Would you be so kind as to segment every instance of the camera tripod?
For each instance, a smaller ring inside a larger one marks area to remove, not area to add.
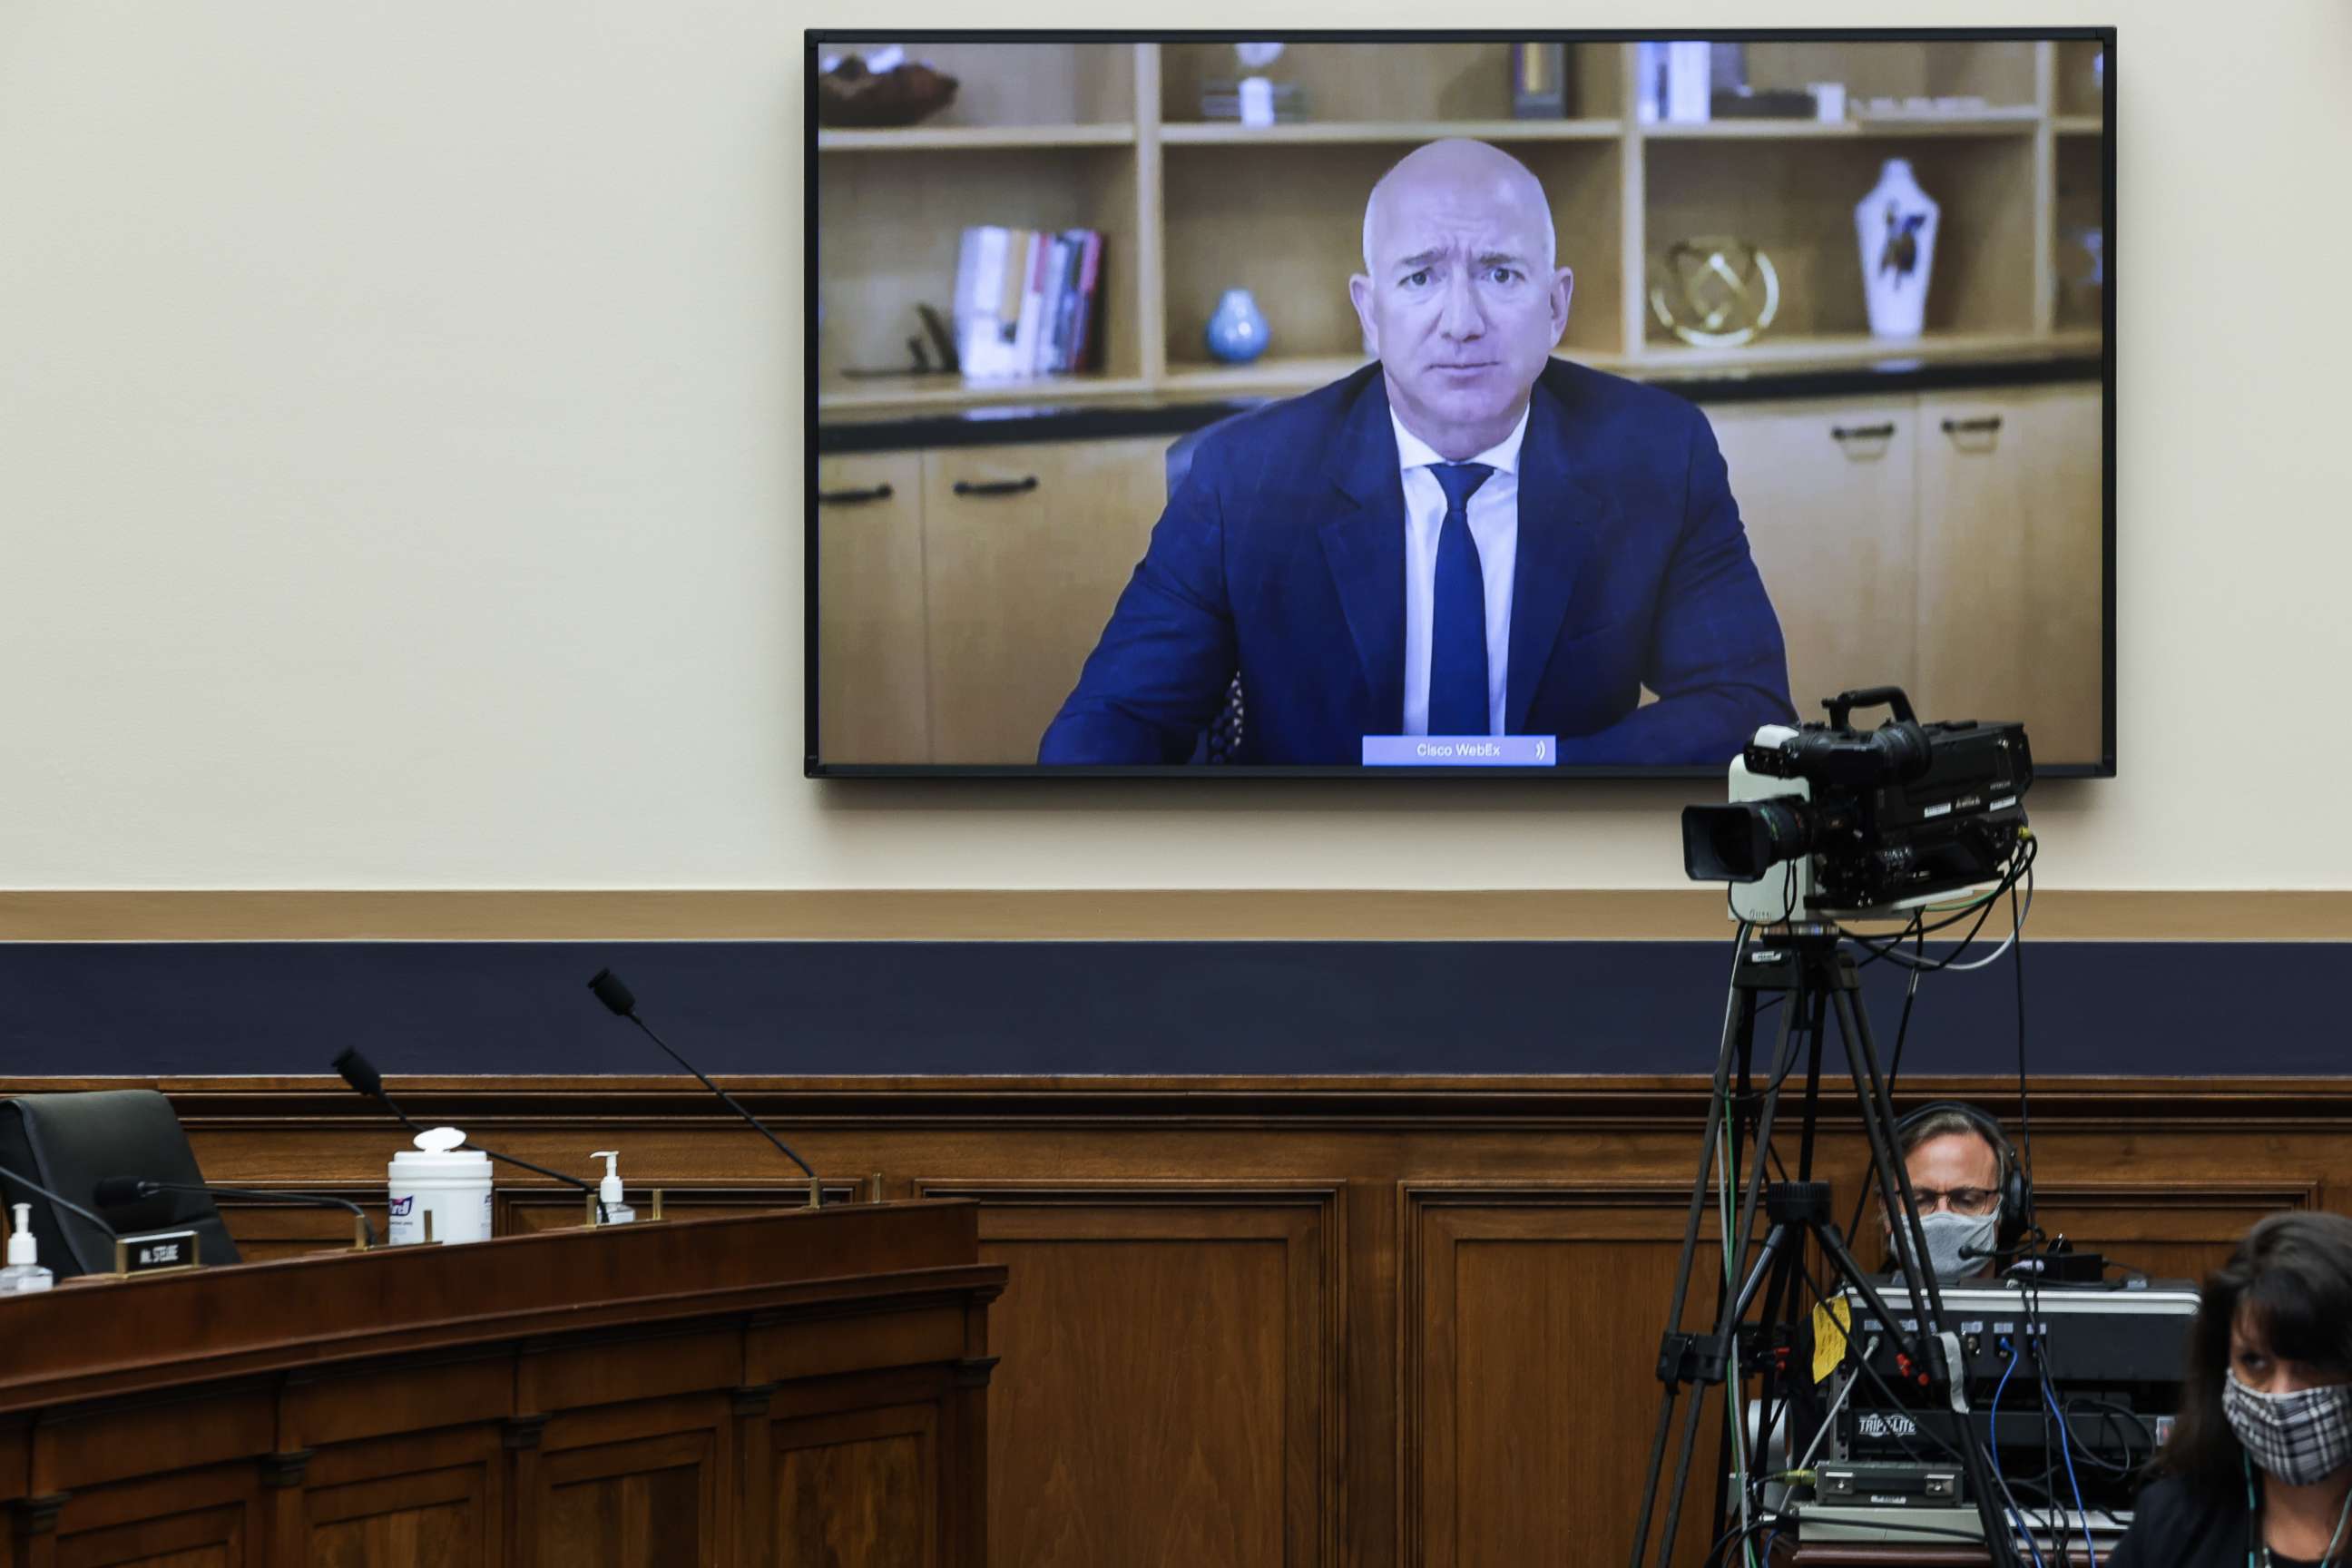
[[[1892,1099],[1861,1001],[1856,966],[1833,926],[1803,922],[1745,932],[1738,949],[1705,1134],[1656,1370],[1662,1389],[1630,1568],[1643,1568],[1680,1398],[1688,1388],[1655,1564],[1673,1563],[1707,1387],[1725,1387],[1730,1399],[1743,1381],[1738,1352],[1741,1323],[1763,1292],[1763,1334],[1793,1330],[1805,1313],[1801,1268],[1808,1239],[1820,1249],[1836,1279],[1853,1289],[1895,1342],[1899,1382],[1958,1415],[1962,1469],[1994,1568],[2016,1568],[2020,1559],[1991,1473],[1967,1419],[1966,1373],[1958,1333],[1946,1332],[1944,1307],[1896,1140]],[[1825,1026],[1833,1016],[1871,1152],[1871,1179],[1887,1216],[1899,1274],[1899,1316],[1864,1273],[1831,1221],[1828,1184],[1812,1181]],[[1702,1334],[1684,1326],[1692,1274],[1711,1186],[1727,1199],[1744,1185],[1744,1201],[1724,1219],[1724,1262],[1712,1331]],[[1750,1527],[1747,1436],[1728,1418],[1721,1437],[1709,1539],[1719,1545]],[[1766,1186],[1764,1176],[1799,1035],[1807,1041],[1796,1179]],[[1757,1018],[1766,999],[1778,996],[1782,1008],[1770,1077],[1759,1092],[1752,1089]],[[1761,1370],[1760,1407],[1769,1413],[1779,1377],[1769,1354]],[[1760,1201],[1772,1226],[1758,1248],[1752,1234]],[[1757,1442],[1769,1441],[1769,1423],[1759,1421]],[[1753,1145],[1743,1175],[1741,1150]]]

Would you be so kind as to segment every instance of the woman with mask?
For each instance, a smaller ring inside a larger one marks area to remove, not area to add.
[[[2224,1267],[2207,1280],[2191,1336],[2180,1415],[2157,1463],[2159,1478],[2137,1498],[2132,1529],[2108,1561],[2112,1568],[2296,1568],[2352,1563],[2352,1219],[2332,1214],[2294,1213],[2267,1217],[2251,1231]]]

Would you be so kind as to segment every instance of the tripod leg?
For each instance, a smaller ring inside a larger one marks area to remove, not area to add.
[[[1920,1321],[1931,1332],[1939,1328],[1942,1312],[1940,1291],[1927,1266],[1927,1247],[1905,1167],[1893,1132],[1894,1118],[1882,1112],[1884,1089],[1863,1019],[1849,993],[1840,990],[1832,999],[1856,1092],[1871,1157],[1872,1172],[1889,1226],[1898,1267],[1913,1301],[1918,1305]]]
[[[1937,1338],[1951,1406],[1959,1415],[1960,1458],[1993,1568],[2016,1568],[2020,1559],[2002,1507],[1992,1492],[1990,1470],[1967,1415],[1966,1367],[1960,1363],[1956,1341],[1941,1338],[1944,1311],[1940,1289],[1927,1264],[1927,1248],[1906,1171],[1897,1150],[1891,1099],[1880,1070],[1866,1016],[1858,1002],[1851,961],[1841,957],[1842,983],[1833,998],[1871,1147],[1883,1202],[1889,1205],[1890,1227],[1924,1338]],[[1899,1320],[1881,1314],[1891,1332]]]
[[[1783,1243],[1767,1288],[1759,1321],[1769,1333],[1774,1324],[1790,1328],[1790,1349],[1795,1347],[1794,1325],[1807,1311],[1800,1281],[1803,1272],[1804,1231],[1799,1230]],[[1791,1393],[1805,1371],[1792,1365],[1783,1370],[1779,1354],[1766,1355],[1758,1388],[1760,1463],[1770,1463],[1770,1435],[1775,1425],[1774,1403],[1780,1405],[1779,1420],[1790,1439],[1783,1458],[1793,1458],[1795,1431],[1790,1416],[1794,1407]]]
[[[1822,1059],[1825,1039],[1827,995],[1816,994],[1806,1023],[1809,1047],[1798,1180],[1811,1180],[1818,1117]]]
[[[1698,1160],[1661,1352],[1661,1397],[1629,1568],[1641,1568],[1647,1547],[1683,1371],[1679,1363],[1670,1368],[1665,1363],[1676,1341],[1683,1338],[1682,1324],[1708,1188],[1708,1175],[1714,1164],[1734,1059],[1745,1054],[1744,1042],[1752,1041],[1755,1014],[1754,993],[1735,989],[1727,999],[1725,1029],[1717,1061],[1706,1127]],[[1691,1434],[1688,1422],[1669,1509],[1669,1520],[1677,1512],[1684,1478],[1687,1475]],[[1688,1419],[1695,1421],[1702,1401],[1694,1398]]]
[[[1765,1274],[1769,1254],[1777,1250],[1768,1236],[1768,1257],[1759,1258],[1731,1310],[1717,1325],[1718,1342],[1731,1351],[1725,1387],[1725,1423],[1720,1448],[1712,1537],[1719,1537],[1730,1528],[1735,1484],[1741,1525],[1748,1523],[1749,1495],[1747,1480],[1751,1467],[1745,1433],[1736,1336]],[[1744,1265],[1758,1215],[1780,1092],[1799,1043],[1797,1025],[1805,1011],[1806,994],[1801,981],[1800,989],[1788,994],[1772,1056],[1773,1076],[1760,1104],[1742,1208],[1723,1217],[1727,1242],[1727,1286],[1737,1264]],[[1740,1146],[1736,1129],[1729,1151],[1735,1164]],[[1748,1078],[1743,1061],[1742,1084]]]

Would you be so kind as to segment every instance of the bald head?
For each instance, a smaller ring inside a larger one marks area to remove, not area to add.
[[[1364,223],[1365,272],[1349,281],[1368,350],[1381,360],[1390,409],[1408,429],[1452,462],[1491,447],[1517,424],[1568,321],[1573,277],[1557,263],[1555,230],[1541,184],[1519,161],[1482,142],[1449,139],[1419,147],[1387,172],[1368,199]]]
[[[1377,276],[1376,245],[1391,211],[1433,200],[1471,200],[1518,213],[1542,238],[1539,266],[1549,271],[1556,260],[1556,233],[1547,197],[1538,179],[1518,160],[1486,142],[1454,138],[1424,144],[1393,165],[1375,184],[1369,196],[1363,219],[1362,249],[1366,274]]]

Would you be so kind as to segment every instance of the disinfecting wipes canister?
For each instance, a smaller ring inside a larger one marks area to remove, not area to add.
[[[453,1126],[428,1129],[415,1137],[415,1149],[398,1152],[388,1164],[389,1245],[399,1246],[427,1241],[454,1243],[487,1240],[490,1235],[492,1185],[489,1158],[480,1151],[462,1148],[464,1134]]]

